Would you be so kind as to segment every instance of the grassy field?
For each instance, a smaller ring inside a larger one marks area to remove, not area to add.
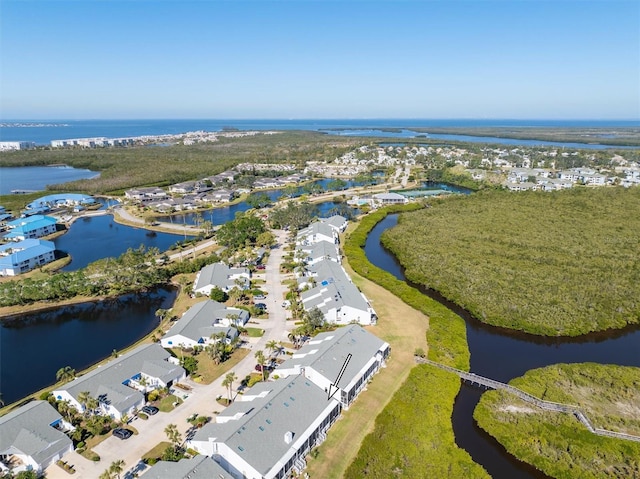
[[[554,193],[486,191],[469,196],[432,201],[430,208],[401,216],[398,226],[384,233],[382,242],[394,252],[406,269],[405,274],[413,281],[436,290],[486,323],[539,335],[572,336],[625,326],[640,321],[640,279],[637,260],[640,255],[640,188],[577,188]]]
[[[598,436],[591,433],[571,415],[541,410],[503,391],[491,391],[484,393],[474,413],[474,417],[480,426],[501,443],[512,454],[555,478],[640,478],[640,443],[631,441]],[[551,401],[577,405],[596,427],[640,436],[640,368],[584,363],[580,364],[560,364],[529,371],[523,377],[512,380],[511,384],[538,397]]]
[[[344,244],[348,262],[344,265],[354,282],[370,300],[379,318],[378,325],[368,328],[391,345],[392,352],[386,368],[377,375],[357,401],[332,428],[326,441],[308,459],[308,472],[312,478],[364,477],[366,465],[375,457],[376,469],[367,469],[369,477],[428,477],[414,474],[433,465],[431,477],[447,477],[447,470],[464,471],[471,477],[487,477],[483,469],[472,461],[468,454],[455,444],[450,418],[454,400],[459,388],[459,379],[453,375],[429,372],[416,365],[413,355],[416,348],[428,349],[430,356],[460,367],[468,366],[468,352],[466,348],[464,322],[453,313],[440,311],[430,299],[418,293],[419,297],[413,295],[414,289],[404,290],[406,284],[386,276],[379,269],[373,277],[386,285],[381,286],[359,274],[352,268],[354,263],[369,276],[377,269],[363,259],[359,243],[374,224],[387,214],[382,212],[374,216],[367,217],[355,231],[351,225],[345,235],[350,239]],[[411,454],[411,467],[396,469],[395,458],[403,457],[406,436],[416,429],[425,432]],[[429,398],[425,413],[412,415],[396,405],[416,393]],[[377,440],[388,426],[390,420],[398,432],[397,436],[384,441]],[[427,381],[406,378],[425,373],[430,375]],[[394,288],[409,299],[404,301],[388,290]],[[440,338],[432,340],[437,352],[431,343],[426,344],[437,330]],[[435,314],[429,319],[424,312],[431,308]]]

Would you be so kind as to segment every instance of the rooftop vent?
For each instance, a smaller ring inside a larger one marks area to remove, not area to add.
[[[284,440],[286,444],[291,444],[293,440],[293,435],[294,435],[292,431],[287,431],[284,435]]]

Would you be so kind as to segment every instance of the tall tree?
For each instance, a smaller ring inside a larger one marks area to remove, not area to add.
[[[175,448],[179,447],[182,441],[182,437],[179,432],[176,424],[170,424],[165,427],[164,431],[169,441],[173,444]]]
[[[237,378],[237,377],[233,371],[232,371],[227,374],[222,382],[222,386],[226,388],[227,388],[228,394],[228,404],[230,404],[232,400],[232,390],[233,382],[238,379]]]
[[[109,472],[113,474],[118,479],[120,479],[120,475],[124,470],[125,463],[124,460],[120,459],[115,461],[114,461],[110,464],[109,468]]]
[[[57,371],[56,376],[57,381],[61,381],[66,382],[70,381],[74,379],[76,375],[76,373],[75,369],[74,369],[69,366],[64,366],[66,367],[61,368]]]
[[[263,350],[259,350],[255,352],[254,356],[260,366],[260,368],[262,375],[262,381],[266,380],[265,379],[265,367],[264,367],[266,360]]]

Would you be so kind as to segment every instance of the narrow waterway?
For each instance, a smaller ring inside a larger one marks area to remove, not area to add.
[[[640,367],[640,355],[637,350],[640,343],[640,327],[628,327],[622,330],[587,335],[577,338],[547,338],[511,332],[482,324],[465,311],[440,297],[437,293],[412,284],[426,294],[440,301],[466,320],[468,345],[471,355],[471,372],[505,382],[522,375],[528,370],[558,363],[598,362],[598,363]],[[494,479],[530,478],[545,478],[543,474],[506,453],[500,444],[481,430],[474,422],[472,415],[482,393],[480,389],[463,384],[454,406],[452,421],[457,444],[469,452],[473,459],[484,467]],[[371,231],[365,245],[365,252],[370,262],[392,274],[399,279],[406,281],[402,268],[393,255],[384,249],[380,242],[380,235],[387,229],[396,225],[398,218],[397,214],[388,216]]]

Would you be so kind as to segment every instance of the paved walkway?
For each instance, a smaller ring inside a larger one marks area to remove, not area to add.
[[[93,449],[101,458],[100,462],[93,463],[73,451],[62,458],[76,468],[75,478],[97,478],[113,461],[121,459],[125,461],[125,471],[130,473],[121,477],[131,477],[130,471],[137,466],[142,455],[161,442],[167,440],[164,430],[171,423],[176,424],[180,433],[186,438],[191,426],[186,420],[194,414],[209,416],[215,419],[215,414],[224,408],[215,401],[217,396],[227,397],[227,390],[221,385],[224,375],[207,385],[203,385],[187,380],[186,383],[193,388],[184,402],[169,413],[159,413],[145,421],[137,418],[130,424],[140,432],[124,441],[114,437],[109,437]],[[293,322],[286,322],[287,312],[281,305],[287,289],[282,283],[282,276],[279,271],[285,251],[283,247],[287,236],[286,231],[275,231],[279,245],[272,249],[264,271],[265,289],[268,293],[267,300],[269,315],[268,319],[256,319],[257,325],[265,330],[265,334],[260,338],[250,338],[247,346],[251,349],[250,353],[232,369],[238,378],[243,378],[254,371],[256,363],[254,352],[263,349],[267,355],[266,344],[271,340],[286,341],[289,330],[293,328]],[[47,479],[68,479],[69,475],[56,465],[52,465],[46,471]],[[240,385],[238,380],[234,386]]]

